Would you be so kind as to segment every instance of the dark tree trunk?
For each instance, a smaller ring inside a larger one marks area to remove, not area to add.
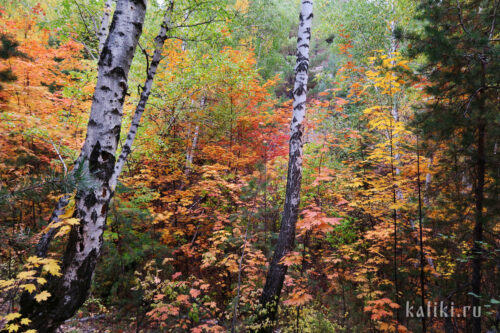
[[[472,307],[478,309],[480,305],[481,285],[481,265],[482,257],[483,225],[483,206],[484,192],[485,170],[485,124],[481,119],[478,127],[477,156],[476,164],[477,176],[475,191],[475,211],[476,219],[473,234],[473,242],[474,242],[472,250],[473,259],[472,266],[472,277],[471,281],[472,291],[477,296],[472,296]],[[481,333],[481,317],[472,317],[472,325],[473,333]]]
[[[279,264],[283,257],[294,248],[295,234],[295,229],[300,202],[300,195],[302,172],[303,143],[302,139],[303,131],[303,121],[305,117],[309,61],[309,46],[311,35],[311,26],[313,14],[313,1],[302,0],[299,21],[299,27],[297,43],[297,58],[295,70],[295,82],[293,94],[293,118],[291,124],[291,133],[289,145],[289,160],[285,202],[279,237],[267,276],[265,286],[260,301],[265,313],[260,316],[259,321],[262,326],[261,332],[272,332],[272,323],[276,316],[280,295],[287,270],[287,266]]]

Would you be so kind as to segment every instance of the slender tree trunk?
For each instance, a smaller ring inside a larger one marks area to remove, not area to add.
[[[98,35],[99,41],[99,48],[98,50],[99,54],[101,53],[105,43],[108,34],[109,24],[112,7],[112,0],[106,0],[104,7],[104,11],[99,28],[97,35]]]
[[[313,2],[308,0],[302,0],[301,7],[297,44],[297,58],[295,70],[295,82],[293,94],[293,118],[291,124],[291,132],[289,146],[289,160],[285,202],[279,237],[274,254],[267,276],[260,302],[266,312],[261,319],[262,325],[267,320],[274,321],[284,280],[288,267],[279,263],[283,257],[294,248],[295,229],[300,202],[300,192],[302,175],[303,137],[303,121],[305,117],[309,61],[309,46],[311,35],[311,26],[313,15]],[[266,326],[261,329],[262,332],[271,332],[272,326]]]
[[[417,148],[416,146],[417,154],[417,178],[418,200],[419,224],[419,234],[420,256],[420,277],[421,299],[421,304],[424,309],[425,305],[425,256],[423,246],[423,227],[422,198],[421,193],[420,170],[420,154],[419,147],[418,132],[417,135]],[[426,319],[423,315],[421,319],[422,327],[422,332],[426,333]]]
[[[480,306],[481,284],[481,269],[483,232],[483,201],[484,191],[485,169],[485,124],[481,120],[478,129],[478,147],[476,164],[477,174],[477,181],[475,191],[475,209],[476,219],[473,234],[473,242],[474,242],[472,250],[473,258],[472,266],[473,270],[471,283],[472,287],[472,291],[476,296],[472,296],[472,306],[477,308]],[[481,317],[472,317],[472,333],[481,333]]]
[[[479,117],[477,127],[477,146],[476,169],[476,180],[474,197],[475,201],[475,224],[473,232],[472,263],[472,272],[471,285],[474,296],[472,296],[472,307],[478,309],[480,305],[481,287],[481,266],[483,246],[482,247],[483,237],[483,218],[484,192],[486,165],[485,145],[486,143],[486,120],[484,119],[485,109],[485,104],[484,91],[481,91],[478,96],[479,106]],[[481,333],[481,317],[472,317],[472,333]],[[487,86],[486,81],[486,72],[487,62],[483,60],[481,66],[481,87],[483,90]]]
[[[80,223],[71,230],[62,265],[62,277],[50,279],[46,286],[51,295],[47,301],[38,304],[30,295],[24,294],[21,301],[21,312],[32,320],[31,327],[40,333],[54,332],[63,321],[71,317],[84,302],[87,297],[96,263],[101,251],[108,207],[114,192],[117,178],[130,151],[152,84],[156,69],[161,58],[161,52],[168,28],[167,19],[163,22],[160,33],[156,39],[156,49],[126,142],[118,160],[116,153],[121,130],[124,100],[127,92],[128,74],[138,41],[142,31],[146,10],[146,0],[118,0],[108,36],[103,46],[98,65],[98,77],[92,104],[86,139],[75,167],[88,174],[91,181],[91,187],[78,189],[75,199],[75,215]],[[42,238],[36,254],[45,255],[52,237]],[[65,195],[53,215],[57,219],[58,213],[70,198]]]

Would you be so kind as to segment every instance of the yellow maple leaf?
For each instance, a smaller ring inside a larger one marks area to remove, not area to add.
[[[3,319],[7,321],[8,322],[9,322],[16,319],[21,317],[21,314],[16,312],[17,313],[10,313],[5,316],[4,317]]]
[[[30,271],[23,271],[19,273],[18,272],[17,278],[23,280],[25,279],[29,279],[33,277],[36,273],[36,271],[32,270]]]
[[[41,258],[40,258],[36,256],[29,256],[31,257],[27,258],[27,262],[32,264],[36,265],[40,263]]]
[[[36,286],[33,284],[25,284],[20,287],[22,287],[27,291],[30,293],[34,292],[36,290]]]
[[[60,273],[60,267],[56,260],[50,260],[48,263],[43,266],[43,269],[53,276],[59,276],[63,275]]]
[[[19,330],[20,326],[16,324],[9,324],[8,326],[7,324],[5,328],[7,329],[9,333],[12,332],[17,332]]]
[[[27,318],[22,318],[20,321],[21,324],[23,325],[27,325],[31,323],[31,320]]]
[[[47,300],[51,295],[50,293],[46,291],[42,291],[42,292],[36,295],[35,298],[37,302],[41,302]]]
[[[71,229],[72,228],[68,225],[63,225],[65,226],[62,226],[54,237],[57,238],[65,235],[69,233]]]
[[[70,225],[78,225],[80,222],[78,218],[70,218],[65,220],[64,219],[64,223]]]

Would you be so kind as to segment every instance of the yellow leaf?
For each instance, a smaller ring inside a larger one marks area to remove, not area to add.
[[[65,226],[62,226],[54,237],[56,238],[59,237],[63,236],[69,233],[71,229],[72,228],[68,225],[63,225]]]
[[[31,293],[36,290],[36,286],[33,284],[25,284],[20,287],[22,287],[27,291],[30,293]]]
[[[46,291],[42,291],[41,293],[35,296],[36,301],[39,302],[47,300],[51,295],[50,293]]]
[[[20,272],[17,276],[17,278],[22,280],[27,279],[29,279],[33,277],[36,273],[37,272],[33,270],[31,271],[24,271]]]
[[[19,330],[20,326],[16,324],[9,324],[11,325],[7,325],[6,328],[7,329],[9,333],[12,332],[17,332]]]
[[[36,256],[30,256],[27,260],[28,263],[35,264],[35,265],[40,264],[40,260],[42,259]]]
[[[46,279],[42,277],[38,277],[37,279],[37,283],[41,285],[44,285],[47,281]]]
[[[31,323],[31,320],[27,318],[22,318],[20,321],[21,324],[23,325],[27,325]]]
[[[26,333],[37,333],[37,331],[33,329],[30,329],[25,332]]]
[[[78,218],[69,218],[64,221],[65,224],[72,225],[78,225],[80,222]]]
[[[51,259],[48,263],[43,266],[43,269],[53,276],[59,276],[63,275],[60,273],[60,267],[57,262],[57,261]]]
[[[9,314],[5,316],[4,317],[4,321],[5,319],[8,323],[9,322],[16,319],[21,317],[21,314],[19,313],[11,313]]]

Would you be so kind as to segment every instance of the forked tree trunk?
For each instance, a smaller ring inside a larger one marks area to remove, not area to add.
[[[32,297],[24,295],[21,303],[23,315],[29,317],[33,323],[29,326],[40,333],[54,332],[63,321],[71,317],[84,302],[87,297],[94,269],[101,250],[103,233],[109,204],[114,188],[110,183],[115,168],[116,154],[121,128],[124,101],[127,91],[128,74],[138,41],[142,31],[146,10],[146,0],[118,0],[108,36],[104,43],[98,65],[98,77],[89,119],[86,139],[77,162],[80,169],[88,173],[92,184],[90,188],[78,190],[75,200],[75,215],[81,223],[71,230],[62,265],[62,278],[52,279],[47,283],[47,288],[51,295],[49,299],[41,303],[36,302]]]
[[[272,322],[265,326],[266,321],[274,321],[284,280],[288,267],[279,263],[283,257],[294,248],[295,231],[300,202],[300,194],[302,174],[303,143],[302,139],[303,133],[303,121],[305,117],[309,61],[309,47],[311,36],[311,26],[313,15],[313,2],[309,0],[302,0],[299,18],[299,24],[297,44],[297,57],[295,71],[295,81],[293,93],[293,114],[289,145],[289,159],[285,202],[279,237],[271,264],[267,275],[266,282],[260,301],[265,313],[259,317],[262,325],[261,332],[272,332]]]

